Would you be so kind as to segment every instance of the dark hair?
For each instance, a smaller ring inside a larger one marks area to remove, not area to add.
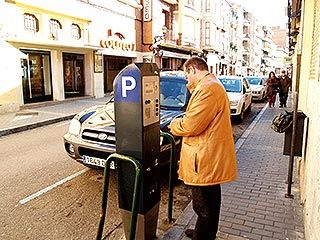
[[[275,72],[271,71],[269,74],[269,78],[271,78],[271,74],[275,75],[273,76],[276,77]]]
[[[282,70],[281,73],[285,73],[286,75],[286,70]]]
[[[193,67],[201,71],[208,71],[208,66],[206,62],[203,58],[197,57],[191,57],[191,58],[187,60],[184,64],[185,69],[190,69],[188,68]]]

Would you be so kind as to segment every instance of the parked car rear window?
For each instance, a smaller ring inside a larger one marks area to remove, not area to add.
[[[262,79],[260,78],[251,78],[253,77],[249,78],[250,77],[247,78],[250,84],[255,85],[263,85],[261,84],[262,82],[261,83]]]
[[[239,79],[219,79],[223,85],[226,91],[229,92],[241,92],[241,80]]]

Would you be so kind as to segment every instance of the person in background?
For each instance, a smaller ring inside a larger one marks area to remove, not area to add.
[[[279,90],[280,108],[282,107],[286,107],[287,105],[287,101],[289,89],[291,86],[291,79],[286,75],[286,71],[284,70],[282,70],[279,79]]]
[[[269,106],[270,108],[275,106],[276,94],[277,94],[278,80],[274,72],[272,70],[269,74],[269,77],[266,83],[267,85],[267,93]]]
[[[183,137],[179,166],[179,177],[185,184],[191,188],[193,203],[193,208],[198,217],[196,222],[195,229],[186,229],[185,234],[194,240],[210,240],[215,239],[218,229],[221,201],[221,191],[220,184],[236,180],[237,174],[236,158],[230,116],[230,110],[229,101],[224,87],[214,75],[209,73],[207,64],[202,58],[196,57],[192,57],[184,63],[184,71],[188,82],[187,86],[191,94],[184,118],[173,119],[169,127],[172,134]]]

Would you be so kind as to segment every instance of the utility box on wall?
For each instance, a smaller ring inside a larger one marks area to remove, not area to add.
[[[304,128],[304,121],[306,117],[306,115],[302,112],[298,112],[297,120],[296,133],[295,141],[294,145],[295,147],[294,152],[294,156],[298,156],[301,157],[302,155],[302,147]],[[284,141],[283,154],[286,155],[290,155],[291,148],[292,134],[292,127],[290,127],[285,133]]]

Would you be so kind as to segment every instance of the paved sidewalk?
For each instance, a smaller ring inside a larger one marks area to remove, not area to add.
[[[218,239],[231,239],[235,240],[250,239],[258,240],[277,239],[281,240],[304,239],[304,232],[302,212],[302,208],[299,204],[299,185],[297,177],[292,188],[294,199],[285,198],[285,194],[287,190],[287,186],[286,182],[289,156],[283,156],[282,151],[284,134],[280,134],[273,131],[270,127],[271,121],[275,115],[284,110],[276,108],[265,108],[265,111],[260,113],[242,136],[236,143],[239,176],[237,181],[232,183],[222,185],[222,206],[220,218],[220,225],[218,235]],[[167,240],[189,239],[184,234],[185,228],[194,228],[196,216],[192,209],[191,202],[174,224],[171,229],[164,234],[160,239]],[[295,171],[293,176],[298,176]]]
[[[57,102],[49,102],[44,104],[40,104],[36,106],[32,105],[33,104],[24,106],[24,109],[17,112],[10,113],[0,114],[0,137],[34,128],[47,125],[58,122],[70,119],[75,115],[81,111],[89,107],[96,105],[101,105],[106,103],[109,98],[109,96],[102,98],[81,98],[69,101]]]
[[[249,239],[260,240],[275,239],[288,240],[295,239],[304,240],[304,231],[302,219],[302,209],[299,205],[299,185],[297,177],[292,189],[295,199],[284,198],[287,188],[286,182],[289,157],[282,154],[283,139],[284,135],[276,133],[270,128],[271,121],[275,115],[284,110],[276,108],[265,108],[256,118],[246,131],[236,143],[239,176],[236,182],[222,185],[222,206],[218,239],[229,239],[238,240]],[[58,103],[53,105],[41,106],[25,109],[15,113],[0,114],[0,137],[9,134],[70,119],[77,113],[84,109],[94,105],[105,104],[109,97],[96,99],[92,98],[82,98],[77,100]],[[165,240],[184,240],[188,239],[184,234],[185,229],[194,227],[196,219],[191,202],[168,231],[158,238]]]

